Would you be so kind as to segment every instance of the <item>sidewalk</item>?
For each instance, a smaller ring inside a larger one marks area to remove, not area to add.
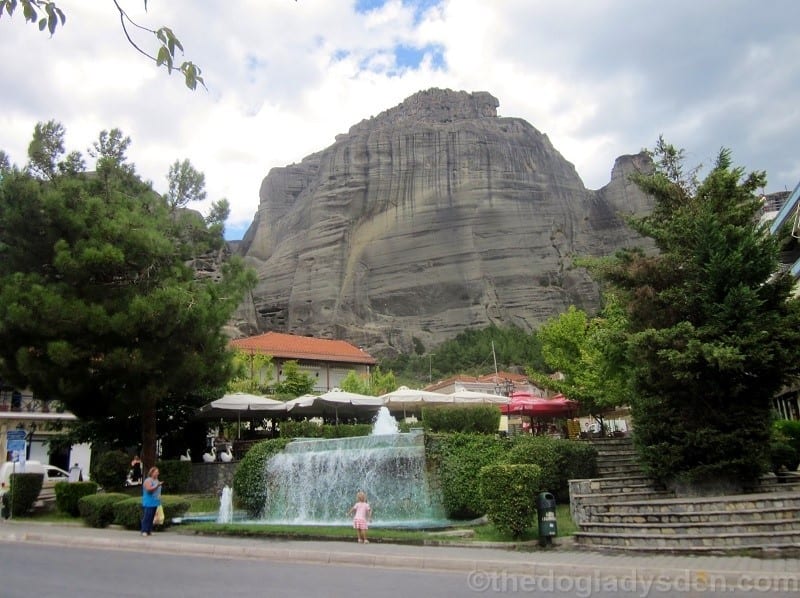
[[[486,577],[512,575],[559,578],[583,578],[602,588],[612,580],[628,580],[642,584],[659,582],[693,588],[700,584],[705,588],[730,588],[800,592],[800,558],[758,558],[739,556],[625,555],[563,549],[524,552],[494,548],[451,546],[427,546],[374,543],[363,545],[352,542],[335,541],[329,542],[185,535],[177,527],[145,538],[136,533],[118,528],[96,529],[75,525],[10,521],[0,521],[0,542],[21,542],[72,547],[126,550],[227,558],[261,559],[281,562],[383,567],[399,569],[453,571]]]

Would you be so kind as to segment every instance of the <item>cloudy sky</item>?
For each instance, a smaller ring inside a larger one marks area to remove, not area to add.
[[[201,66],[208,90],[188,91],[179,75],[166,76],[126,42],[113,0],[56,0],[68,19],[53,37],[24,22],[21,13],[0,18],[0,79],[3,91],[0,112],[0,145],[20,167],[27,161],[26,150],[36,121],[58,120],[66,127],[66,149],[85,152],[103,129],[118,127],[133,139],[128,156],[159,191],[166,191],[166,174],[172,161],[187,158],[205,174],[209,201],[226,197],[233,205],[225,236],[240,239],[256,212],[260,182],[272,167],[288,165],[333,143],[335,136],[359,121],[394,106],[413,93],[433,87],[492,92],[500,100],[499,115],[522,117],[548,136],[565,158],[574,164],[588,189],[606,184],[615,158],[653,145],[659,134],[686,151],[691,164],[709,163],[722,146],[732,149],[735,163],[749,170],[767,170],[770,191],[791,190],[800,180],[800,3],[795,0],[352,0],[148,0],[118,0],[134,20],[153,29],[169,24],[183,44],[186,58]],[[148,33],[135,38],[146,49],[154,48]]]

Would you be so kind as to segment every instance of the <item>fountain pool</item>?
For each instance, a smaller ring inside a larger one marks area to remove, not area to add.
[[[355,501],[357,491],[364,490],[373,511],[373,526],[378,527],[443,527],[447,525],[439,496],[431,487],[427,474],[423,436],[422,432],[398,433],[397,423],[385,407],[379,411],[371,436],[334,439],[297,439],[268,461],[266,468],[267,498],[263,523],[302,525],[349,525],[350,521],[345,514]]]

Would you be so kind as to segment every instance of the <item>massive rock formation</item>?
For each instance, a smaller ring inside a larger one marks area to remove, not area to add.
[[[261,185],[259,211],[238,249],[258,271],[259,285],[238,312],[236,324],[241,335],[270,330],[346,339],[378,355],[396,350],[409,351],[417,338],[427,349],[469,327],[510,324],[530,329],[574,304],[587,310],[598,306],[598,289],[585,270],[573,266],[574,256],[607,254],[638,239],[623,223],[621,213],[647,211],[649,200],[626,179],[630,172],[651,165],[645,154],[618,158],[608,185],[599,191],[586,190],[573,166],[558,153],[545,135],[520,118],[497,117],[498,100],[488,93],[432,89],[415,94],[400,105],[354,126],[326,149],[305,158],[301,163],[271,170]]]

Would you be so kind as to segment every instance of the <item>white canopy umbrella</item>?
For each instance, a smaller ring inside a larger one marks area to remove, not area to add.
[[[286,411],[286,403],[281,401],[261,396],[245,393],[229,393],[218,399],[207,404],[200,408],[200,412],[209,414],[213,416],[220,415],[220,416],[237,414],[243,411]]]
[[[263,417],[267,414],[287,413],[286,403],[265,397],[244,393],[229,393],[220,398],[205,405],[199,409],[198,416],[204,419],[229,418],[237,417],[237,436],[240,436],[240,428],[242,413],[247,417],[252,417],[257,415]]]
[[[451,394],[451,395],[456,403],[478,403],[501,404],[507,404],[510,402],[510,398],[504,396],[486,392],[462,390]]]
[[[319,396],[305,395],[287,402],[288,412],[292,414],[310,416],[323,416],[327,414],[333,414],[338,421],[339,415],[352,415],[377,412],[379,408],[383,406],[383,400],[377,397],[348,392],[335,388]]]
[[[434,404],[453,403],[454,400],[452,396],[430,391],[410,389],[404,385],[393,391],[385,394],[380,397],[384,402],[384,405],[392,411],[398,411],[402,410],[405,418],[405,411],[419,411],[425,404]]]

